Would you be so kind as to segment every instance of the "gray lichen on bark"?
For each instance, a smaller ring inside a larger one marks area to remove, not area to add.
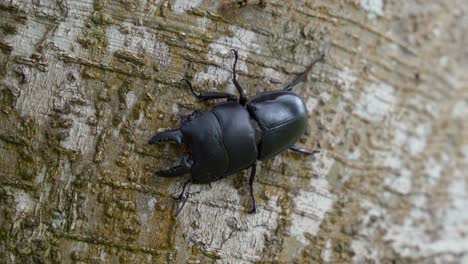
[[[50,262],[65,263],[245,263],[388,262],[455,263],[468,261],[467,215],[468,199],[468,139],[466,126],[468,113],[467,44],[468,7],[462,0],[440,1],[385,1],[381,0],[303,1],[190,1],[186,0],[54,1],[0,0],[0,224],[0,263]],[[296,90],[305,98],[309,111],[309,130],[299,144],[312,149],[319,141],[323,151],[315,157],[304,157],[288,152],[260,165],[254,188],[258,203],[258,214],[246,214],[249,203],[246,172],[209,185],[192,185],[186,207],[176,217],[173,196],[179,191],[184,178],[175,180],[154,177],[155,169],[170,166],[180,151],[173,145],[149,147],[146,141],[159,130],[176,127],[181,117],[197,109],[208,109],[213,105],[196,102],[179,80],[188,77],[199,91],[235,91],[231,79],[232,47],[240,51],[239,78],[248,95],[279,88],[307,66],[317,53],[326,51],[327,57]]]

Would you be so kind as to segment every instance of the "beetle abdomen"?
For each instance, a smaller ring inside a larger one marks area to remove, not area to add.
[[[211,112],[196,112],[189,118],[182,122],[180,129],[183,135],[184,141],[188,146],[192,154],[193,165],[191,169],[192,179],[194,183],[206,183],[215,181],[229,175],[240,171],[250,166],[256,161],[257,155],[257,149],[255,139],[255,131],[250,121],[250,116],[246,109],[237,103],[230,102],[217,105]]]
[[[247,104],[247,108],[251,115],[258,123],[262,131],[262,139],[259,148],[259,160],[265,160],[273,157],[288,148],[300,139],[307,128],[307,111],[304,103],[301,97],[292,92],[286,91],[274,91],[257,94]]]

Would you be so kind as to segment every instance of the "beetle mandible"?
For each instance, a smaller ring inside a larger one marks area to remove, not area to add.
[[[180,128],[166,131],[157,134],[147,143],[154,144],[164,141],[173,141],[187,149],[179,164],[169,169],[157,171],[156,175],[163,177],[176,177],[187,173],[191,174],[190,180],[184,184],[183,190],[178,199],[182,197],[186,184],[190,182],[200,184],[213,182],[251,167],[249,182],[249,189],[252,202],[252,208],[248,213],[253,213],[257,210],[253,190],[253,183],[256,172],[257,160],[263,161],[274,157],[287,149],[310,155],[318,152],[318,150],[307,150],[294,145],[305,132],[307,128],[307,111],[306,106],[302,98],[291,90],[297,84],[304,79],[315,64],[324,59],[323,53],[309,65],[307,69],[281,90],[271,91],[259,93],[248,100],[236,77],[237,51],[233,49],[235,57],[233,68],[232,80],[239,94],[239,99],[234,94],[215,92],[197,94],[188,80],[184,79],[194,96],[199,100],[226,99],[226,102],[217,104],[211,111],[202,112],[197,110],[182,120]]]

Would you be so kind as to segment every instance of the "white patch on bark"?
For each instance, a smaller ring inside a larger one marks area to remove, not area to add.
[[[375,241],[382,238],[382,231],[384,231],[383,240],[401,257],[434,259],[436,263],[445,263],[451,260],[455,261],[454,256],[468,253],[468,239],[464,235],[468,221],[468,214],[464,208],[468,208],[468,197],[466,185],[466,173],[461,170],[453,170],[457,165],[456,159],[461,158],[441,149],[430,156],[430,151],[422,155],[440,131],[433,131],[432,123],[419,122],[415,125],[411,123],[405,123],[406,117],[390,119],[386,129],[392,132],[393,137],[389,150],[376,161],[392,169],[392,173],[386,176],[384,180],[385,191],[378,197],[382,201],[394,202],[401,198],[408,198],[410,204],[401,205],[403,216],[395,212],[395,208],[371,203],[367,201],[363,202],[362,206],[367,212],[360,225],[358,238],[352,242],[352,247],[355,253],[354,262],[361,263],[381,260],[383,252],[374,246],[371,241]],[[417,156],[423,166],[414,167],[414,162],[407,156]],[[448,195],[448,199],[441,197],[436,200],[444,203],[434,205],[434,193],[442,195]],[[464,108],[457,104],[453,104],[456,111],[447,111],[452,113]],[[415,122],[410,117],[407,122]],[[446,180],[442,181],[443,177],[451,177]],[[443,186],[448,183],[448,187]]]
[[[137,102],[138,98],[134,91],[128,91],[130,92],[126,93],[125,98],[126,109],[122,117],[122,122],[120,122],[117,128],[113,130],[113,133],[112,133],[114,137],[118,137],[118,134],[122,127],[123,126],[124,126],[128,117],[131,112],[132,109],[136,102]]]
[[[16,208],[15,206],[17,216],[20,216],[30,212],[34,209],[35,204],[30,195],[23,191],[23,190],[19,190],[15,192],[15,194],[14,198],[16,203]]]
[[[333,259],[333,248],[332,243],[330,239],[327,239],[327,241],[324,248],[321,253],[321,257],[324,262],[331,262]]]
[[[172,113],[177,114],[180,112],[179,106],[177,104],[173,104],[172,107]]]
[[[107,28],[106,35],[108,42],[108,51],[112,54],[117,51],[124,51],[140,57],[145,56],[150,59],[157,61],[160,65],[166,66],[170,65],[172,58],[168,45],[158,40],[154,31],[142,26],[138,26],[125,22],[119,26],[111,25]],[[121,29],[125,27],[125,31]]]
[[[344,91],[343,90],[342,96],[347,99],[352,99],[352,95],[351,91],[354,85],[354,84],[357,80],[357,78],[351,70],[346,67],[342,71],[338,72],[337,80],[338,84],[342,86]]]
[[[455,105],[452,110],[452,116],[455,118],[466,118],[464,117],[468,116],[468,105],[467,101],[463,100],[464,101],[458,101]]]
[[[464,157],[465,162],[468,164],[468,145],[464,145],[462,148],[462,152]]]
[[[208,185],[191,185],[189,200],[177,218],[179,222],[179,232],[183,235],[190,246],[197,246],[203,249],[206,253],[214,254],[231,263],[235,263],[240,260],[252,262],[261,260],[260,256],[266,244],[266,240],[272,236],[277,227],[280,208],[277,203],[278,197],[273,196],[266,206],[257,204],[257,212],[254,214],[247,214],[240,212],[246,210],[241,200],[237,189],[233,188],[232,179],[228,178]]]
[[[248,71],[247,66],[243,59],[248,54],[243,50],[255,49],[260,48],[255,43],[256,36],[254,32],[234,26],[230,26],[231,31],[234,33],[233,36],[225,36],[218,39],[214,42],[210,44],[207,56],[208,61],[221,65],[225,65],[231,70],[234,60],[234,55],[231,49],[233,48],[238,50],[239,55],[239,59],[237,63],[237,72],[239,73]],[[199,87],[210,86],[206,84],[213,81],[211,87],[218,87],[226,82],[226,91],[232,93],[237,94],[237,90],[231,81],[232,75],[232,71],[209,65],[203,72],[197,72],[194,77],[193,83]]]
[[[69,189],[72,183],[76,178],[76,176],[72,173],[70,161],[66,160],[62,161],[61,161],[59,168],[60,168],[60,183],[62,188],[63,186],[63,189]]]
[[[322,101],[326,103],[327,102],[333,97],[330,95],[331,94],[325,91],[322,91],[319,95],[319,96],[322,100]]]
[[[74,81],[65,80],[60,85],[55,97],[52,100],[52,105],[53,109],[68,112],[67,109],[70,109],[69,113],[61,115],[72,121],[72,126],[67,130],[68,136],[60,142],[63,148],[79,151],[82,153],[89,153],[94,147],[96,138],[93,134],[92,128],[87,124],[90,118],[95,118],[95,107],[87,97],[82,89],[82,82],[81,75],[77,73],[78,70],[67,72],[73,76]]]
[[[150,220],[153,216],[155,212],[155,205],[157,204],[157,200],[149,195],[143,194],[137,201],[137,210],[141,221],[145,227],[147,232],[150,232],[152,224]]]
[[[421,153],[424,149],[426,146],[427,137],[431,130],[430,125],[431,124],[419,124],[413,132],[414,134],[409,139],[409,146],[410,154],[413,155],[417,155]]]
[[[204,1],[200,0],[193,0],[189,1],[185,0],[176,0],[173,5],[175,13],[184,13],[189,10],[198,6]]]
[[[129,91],[126,95],[125,100],[127,108],[128,109],[132,109],[138,98],[134,92],[133,91]]]
[[[311,97],[307,99],[306,104],[307,111],[310,113],[312,113],[317,106],[318,105],[318,101],[317,98],[313,97]]]
[[[37,176],[36,177],[34,183],[35,181],[35,184],[39,186],[39,184],[41,184],[44,180],[46,173],[47,169],[48,168],[44,165],[41,169]]]
[[[333,204],[333,198],[316,193],[301,190],[298,195],[294,199],[295,207],[295,212],[292,216],[291,235],[304,245],[308,245],[308,241],[305,235],[307,233],[314,235],[318,233],[320,225],[324,217],[326,212],[330,210]]]
[[[324,179],[326,182],[326,177],[328,174],[330,170],[335,163],[335,160],[327,155],[326,156],[326,151],[322,150],[322,152],[316,156],[317,158],[312,161],[311,164],[312,171],[311,173],[315,175],[318,175],[320,177],[317,179],[311,179],[310,183],[312,187],[313,186],[318,182],[324,183]],[[324,186],[328,193],[328,183]]]
[[[264,68],[263,71],[263,79],[267,82],[273,83],[276,84],[280,84],[284,85],[287,81],[287,79],[286,75],[271,68]],[[274,90],[278,90],[282,88],[282,86],[278,87],[272,89]]]
[[[59,25],[53,36],[49,40],[62,50],[69,54],[81,55],[82,46],[75,41],[82,36],[85,26],[85,22],[92,14],[93,9],[94,1],[66,1],[66,5],[68,6],[68,14],[64,21],[58,24]]]
[[[368,209],[368,213],[361,218],[361,226],[366,228],[360,228],[360,233],[357,239],[353,240],[351,243],[351,248],[355,254],[353,258],[353,263],[366,263],[370,262],[379,263],[380,259],[379,251],[375,249],[375,244],[371,241],[375,241],[379,235],[377,230],[375,226],[377,221],[381,221],[381,219],[385,214],[385,210],[379,207],[378,207],[367,201],[362,201],[362,207]]]
[[[423,257],[431,257],[438,256],[439,261],[446,261],[450,259],[450,255],[465,254],[468,250],[468,240],[464,234],[468,221],[468,213],[466,209],[468,206],[468,195],[463,172],[459,171],[456,175],[457,179],[447,186],[447,192],[450,196],[451,205],[447,207],[435,207],[433,214],[424,209],[427,204],[427,197],[423,196],[417,196],[411,199],[413,207],[407,216],[401,221],[398,217],[394,218],[389,212],[377,205],[366,202],[363,203],[363,207],[368,209],[367,215],[363,218],[360,231],[359,239],[352,241],[352,247],[355,253],[354,262],[360,263],[372,260],[378,261],[380,259],[379,252],[370,241],[375,241],[379,235],[379,230],[385,230],[385,234],[383,238],[397,253],[403,257],[410,257],[414,258]]]
[[[435,220],[429,213],[414,207],[409,216],[405,218],[403,224],[389,221],[384,222],[383,227],[388,231],[384,239],[390,242],[393,248],[403,256],[410,257],[425,257],[443,254],[462,254],[468,252],[468,239],[463,234],[468,222],[468,213],[466,209],[468,205],[468,195],[466,189],[465,182],[462,178],[451,183],[448,187],[448,192],[451,198],[451,206],[446,208],[436,208]],[[427,229],[431,228],[430,223],[440,225],[440,229],[437,233],[437,239],[432,238]]]
[[[96,138],[93,134],[92,128],[86,123],[89,117],[95,117],[95,110],[93,106],[81,106],[76,108],[79,112],[79,116],[72,115],[68,115],[73,121],[72,127],[68,130],[69,136],[62,141],[60,145],[66,149],[76,150],[82,153],[90,153],[94,147]]]
[[[360,0],[361,7],[368,12],[368,17],[371,18],[376,18],[377,16],[381,16],[383,15],[383,11],[384,5],[383,0]]]
[[[94,147],[94,141],[91,129],[87,123],[88,118],[95,116],[95,112],[94,105],[90,103],[82,91],[80,67],[76,65],[66,66],[62,62],[58,61],[50,65],[47,72],[44,72],[36,70],[32,71],[25,67],[24,68],[28,78],[28,82],[22,85],[19,96],[16,103],[16,109],[24,116],[36,116],[38,123],[42,123],[55,111],[59,111],[64,118],[69,121],[72,127],[66,128],[62,128],[63,132],[68,134],[61,142],[62,147],[68,149],[77,150],[86,153]],[[6,82],[13,82],[13,79],[7,77]]]
[[[384,181],[384,185],[388,188],[392,190],[401,194],[408,194],[411,192],[412,182],[412,174],[409,170],[405,169],[401,169],[399,174],[391,174],[386,177]]]
[[[309,185],[317,191],[312,191],[300,190],[298,195],[294,198],[295,208],[294,212],[292,215],[292,223],[290,229],[291,236],[302,243],[304,246],[308,244],[308,241],[305,234],[316,235],[319,230],[320,225],[325,216],[326,213],[331,209],[335,199],[335,196],[329,192],[330,188],[326,179],[326,177],[334,163],[334,159],[332,158],[321,155],[321,158],[313,162],[312,167],[314,171],[313,173],[320,176],[319,178],[310,180]]]
[[[373,83],[367,88],[364,93],[360,98],[357,104],[356,108],[355,113],[362,118],[372,122],[378,122],[382,121],[387,114],[392,110],[396,100],[394,93],[394,88],[386,83],[381,83],[377,84]]]
[[[427,180],[430,187],[434,187],[438,183],[440,178],[442,174],[443,167],[440,163],[435,160],[431,158],[429,160],[425,162],[424,171],[427,176],[428,176]]]
[[[408,128],[408,126],[403,123],[398,123],[394,124],[391,124],[397,126],[393,129],[394,133],[393,143],[396,147],[403,148],[409,151],[412,156],[416,156],[420,154],[425,149],[427,142],[428,137],[429,137],[432,130],[431,125],[427,123],[418,124],[415,128]]]
[[[52,214],[52,219],[51,224],[54,229],[57,229],[63,227],[67,221],[66,216],[64,212],[54,211]]]
[[[36,45],[41,41],[42,37],[47,31],[47,26],[43,23],[41,23],[35,19],[28,19],[24,25],[18,24],[18,34],[8,35],[4,36],[4,41],[14,47],[12,54],[26,57],[30,57],[34,53],[36,49]]]

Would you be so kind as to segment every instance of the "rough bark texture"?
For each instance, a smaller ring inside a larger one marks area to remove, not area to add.
[[[0,263],[7,263],[249,263],[253,262],[304,263],[326,262],[385,263],[468,263],[468,138],[466,125],[468,120],[467,49],[468,6],[465,0],[397,0],[311,1],[251,0],[241,7],[237,1],[139,0],[0,0]],[[180,150],[171,145],[151,147],[145,143],[157,130],[177,127],[180,117],[197,109],[209,109],[210,105],[197,102],[179,81],[183,77],[191,79],[199,91],[235,91],[231,81],[232,48],[240,50],[240,81],[249,95],[279,88],[305,68],[318,52],[325,51],[328,60],[315,68],[308,81],[299,85],[296,91],[305,97],[310,112],[309,131],[300,144],[312,149],[318,140],[323,149],[319,156],[305,157],[289,152],[260,165],[254,188],[259,208],[256,214],[248,215],[247,172],[209,185],[192,185],[187,205],[176,218],[174,197],[185,178],[175,180],[155,177],[154,171],[171,165]]]

